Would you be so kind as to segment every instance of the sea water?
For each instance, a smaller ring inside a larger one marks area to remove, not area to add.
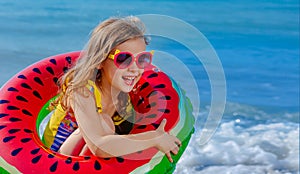
[[[156,65],[166,68],[164,70],[170,72],[186,91],[194,105],[196,121],[196,130],[187,149],[178,164],[175,173],[260,173],[299,173],[299,0],[251,0],[181,1],[164,0],[160,1],[136,1],[124,2],[119,0],[115,2],[90,0],[80,1],[34,1],[0,0],[0,82],[1,86],[15,74],[31,64],[45,57],[71,51],[81,50],[88,39],[89,32],[101,21],[111,16],[121,16],[147,14],[157,14],[170,16],[186,22],[201,32],[208,39],[218,56],[225,74],[226,84],[226,105],[222,119],[213,136],[205,145],[201,143],[201,135],[211,107],[212,95],[210,80],[206,70],[189,49],[169,38],[152,37],[149,47],[169,54],[181,59],[181,65],[191,73],[186,75],[179,67],[174,68],[174,61],[165,61],[154,56]],[[183,37],[187,34],[177,29],[179,36]],[[191,93],[196,85],[198,94]],[[198,40],[191,38],[189,42],[193,43]],[[190,85],[191,78],[195,81],[194,85]]]

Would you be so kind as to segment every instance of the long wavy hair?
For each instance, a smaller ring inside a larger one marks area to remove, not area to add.
[[[74,66],[67,71],[59,80],[60,87],[59,94],[60,94],[56,101],[52,102],[52,106],[56,106],[60,102],[65,110],[69,110],[70,106],[68,100],[74,90],[84,93],[84,88],[88,82],[88,80],[101,81],[101,71],[97,69],[101,63],[107,58],[109,53],[113,51],[115,47],[128,40],[136,38],[144,38],[146,44],[148,44],[148,40],[145,36],[145,27],[138,17],[131,16],[121,18],[116,18],[116,17],[108,19],[99,24],[91,33],[90,38],[84,50],[81,52],[80,57]],[[118,97],[119,98],[118,111],[126,111],[126,106],[128,102],[128,95],[121,92]]]

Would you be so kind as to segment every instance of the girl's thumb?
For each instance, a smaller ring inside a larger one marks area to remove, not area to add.
[[[161,123],[160,126],[161,129],[164,130],[167,120],[164,118]]]

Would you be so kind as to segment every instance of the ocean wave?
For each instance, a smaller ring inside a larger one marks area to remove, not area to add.
[[[270,173],[274,174],[281,173],[290,173],[294,174],[299,173],[299,124],[293,123],[281,123],[259,124],[246,128],[241,127],[234,121],[222,123],[211,140],[204,145],[200,145],[200,130],[197,130],[192,138],[190,143],[184,154],[178,164],[175,174],[188,173],[194,173],[198,174],[207,173],[213,173],[217,174],[230,173],[246,174],[253,173]]]

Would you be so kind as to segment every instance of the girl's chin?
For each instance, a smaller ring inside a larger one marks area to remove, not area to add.
[[[120,90],[123,92],[128,93],[132,91],[133,87],[134,86],[126,86],[128,87],[124,87]]]
[[[123,80],[125,81],[120,81],[122,82],[117,84],[119,85],[116,86],[119,90],[123,92],[128,93],[132,91],[137,82],[136,80],[132,81],[127,81]]]
[[[129,83],[128,82],[124,82],[124,84],[122,84],[122,90],[123,92],[127,92],[127,93],[132,91],[137,82],[135,81],[133,81]]]

